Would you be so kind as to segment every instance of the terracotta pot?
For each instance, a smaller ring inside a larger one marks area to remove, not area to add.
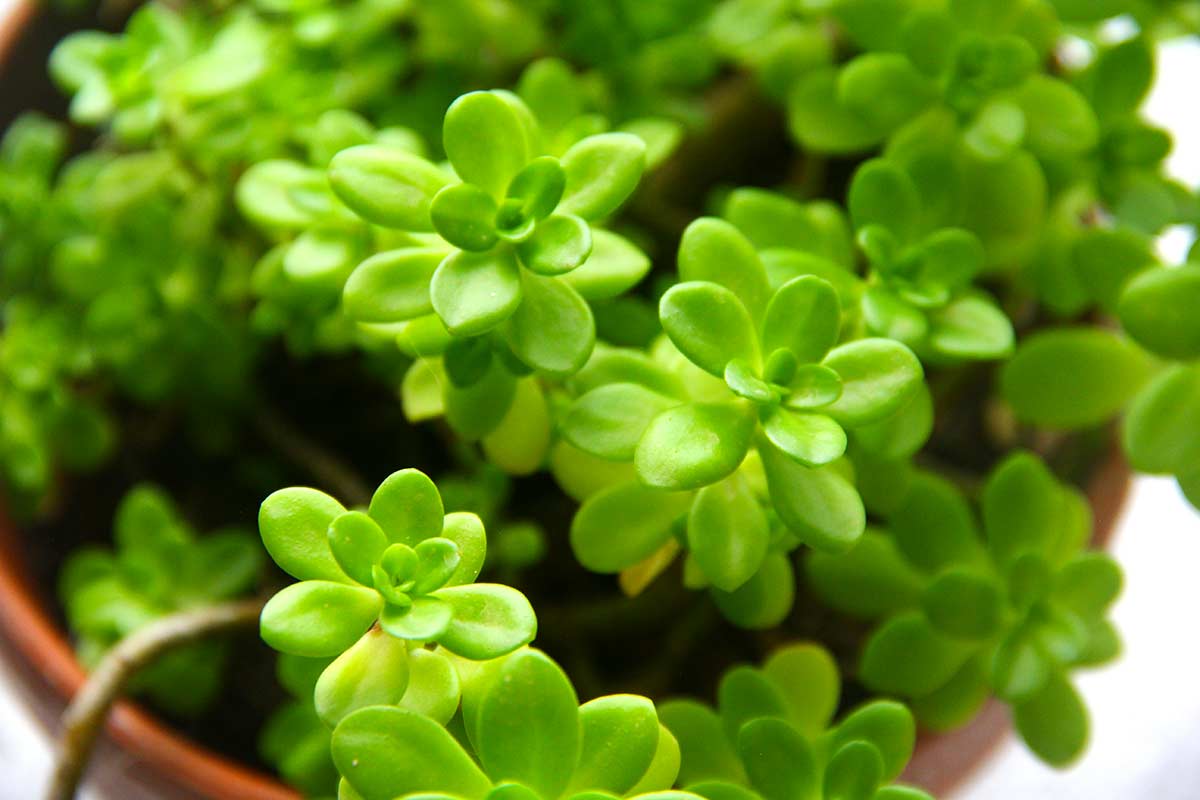
[[[161,800],[165,798],[206,798],[210,800],[297,800],[298,795],[271,777],[234,762],[199,745],[161,723],[132,702],[120,702],[108,721],[107,736],[89,769],[88,780],[98,786],[118,787],[121,800]],[[64,633],[57,626],[28,579],[18,537],[4,510],[0,507],[0,628],[7,651],[16,655],[15,672],[38,715],[52,728],[69,698],[77,692],[86,678]],[[1006,709],[999,702],[991,701],[972,723],[948,735],[921,734],[915,754],[904,778],[942,795],[963,781],[999,744],[1011,728]],[[1102,544],[1109,540],[1130,484],[1129,469],[1116,453],[1094,475],[1089,492],[1097,521],[1096,542]],[[0,68],[35,20],[35,4],[27,0],[13,5],[0,17]],[[40,61],[26,67],[42,69],[48,50],[36,54]],[[39,39],[49,38],[43,30]]]

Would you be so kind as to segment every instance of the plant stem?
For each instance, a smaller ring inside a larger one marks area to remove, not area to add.
[[[103,657],[66,709],[62,717],[56,760],[46,796],[47,800],[70,800],[74,797],[97,739],[102,731],[110,710],[122,693],[124,687],[135,674],[166,652],[210,635],[250,626],[257,622],[264,603],[261,598],[226,603],[178,612],[152,622],[125,637]]]
[[[294,427],[276,411],[266,406],[260,406],[253,418],[259,434],[272,446],[298,465],[306,469],[315,480],[349,506],[367,505],[372,494],[365,481],[354,469]]]

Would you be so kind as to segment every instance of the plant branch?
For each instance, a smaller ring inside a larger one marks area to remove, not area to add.
[[[74,796],[110,710],[131,677],[168,651],[214,634],[250,626],[258,621],[264,602],[261,598],[226,603],[174,613],[148,624],[125,637],[104,656],[63,713],[55,764],[46,796],[47,800],[71,800]]]
[[[255,425],[260,435],[272,446],[298,465],[306,469],[315,480],[349,506],[367,505],[372,494],[363,478],[350,466],[295,428],[275,410],[261,405],[254,415]]]

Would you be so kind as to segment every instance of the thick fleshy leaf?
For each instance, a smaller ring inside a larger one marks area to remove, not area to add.
[[[704,281],[721,285],[735,294],[753,319],[759,319],[770,297],[770,289],[765,269],[752,243],[729,222],[711,217],[703,217],[691,223],[684,232],[680,242],[678,261],[679,276],[682,281]]]
[[[678,781],[680,785],[691,786],[701,781],[723,781],[744,782],[745,776],[741,763],[723,729],[721,719],[710,706],[691,700],[669,700],[658,705],[658,716],[675,737],[682,753]]]
[[[327,534],[330,548],[339,565],[353,580],[365,586],[372,586],[372,566],[376,564],[390,542],[377,523],[368,515],[358,511],[349,511],[338,516],[330,524]]]
[[[445,585],[453,586],[473,583],[481,570],[486,556],[486,536],[483,523],[476,514],[469,512],[453,512],[445,515],[442,529],[441,536],[454,542],[457,546],[460,558],[458,566]]]
[[[841,457],[845,452],[847,441],[845,432],[837,422],[826,415],[791,411],[786,409],[774,409],[766,419],[763,426],[766,437],[780,450],[806,466],[815,467],[830,463]]]
[[[788,393],[784,400],[784,405],[797,410],[820,409],[834,402],[841,396],[843,389],[841,377],[833,370],[821,364],[805,364],[797,367],[795,372],[787,383]]]
[[[569,791],[600,790],[622,796],[635,785],[651,765],[658,745],[659,721],[653,704],[648,698],[632,695],[608,695],[586,703],[578,709],[582,738],[578,767],[571,779]]]
[[[769,522],[758,499],[745,479],[736,473],[721,482],[706,486],[697,493],[688,517],[687,534],[689,552],[711,585],[731,593],[745,583],[758,570],[766,556],[770,540]]]
[[[540,222],[531,236],[516,246],[522,264],[531,271],[541,275],[554,276],[568,273],[584,264],[591,254],[593,245],[591,229],[585,221],[576,216],[555,214]]]
[[[511,475],[529,475],[539,470],[545,462],[551,442],[552,429],[546,393],[538,379],[531,377],[518,379],[515,393],[508,411],[496,427],[485,436],[481,443],[485,455],[490,462]]]
[[[339,152],[329,164],[329,181],[336,194],[351,210],[370,222],[387,227],[413,231],[432,231],[429,209],[432,199],[452,178],[427,160],[400,149],[378,145],[360,145]]]
[[[461,96],[447,109],[443,124],[443,147],[455,171],[463,181],[477,185],[495,197],[502,196],[512,179],[530,159],[531,149],[527,128],[514,101],[496,92],[476,91]]]
[[[675,785],[678,777],[682,758],[680,746],[676,738],[660,721],[657,725],[658,735],[654,754],[649,765],[637,782],[627,793],[631,796],[638,796],[647,793],[664,791]]]
[[[840,694],[840,677],[837,665],[828,651],[819,645],[808,643],[799,643],[785,646],[773,652],[763,665],[762,672],[776,686],[787,706],[787,718],[803,734],[813,739],[824,731],[836,711]]]
[[[935,81],[922,74],[907,57],[898,53],[868,53],[854,58],[842,68],[838,78],[837,96],[844,106],[859,115],[873,127],[883,130],[894,130],[921,112],[940,96],[939,88]]]
[[[517,379],[499,359],[493,359],[490,368],[480,381],[468,387],[458,387],[449,381],[443,386],[446,418],[449,425],[459,436],[469,441],[480,439],[495,430],[503,421],[514,401],[517,389]]]
[[[826,765],[823,777],[823,793],[825,797],[841,800],[871,800],[882,778],[883,768],[882,759],[877,749],[872,744],[862,741],[854,741],[844,745],[835,751]]]
[[[389,634],[399,639],[423,642],[437,640],[450,624],[454,612],[449,604],[436,597],[413,597],[410,606],[401,607],[390,604],[385,605],[380,616],[381,627]]]
[[[1072,763],[1083,753],[1088,740],[1089,724],[1087,712],[1077,691],[1063,676],[1055,676],[1036,694],[1014,706],[1014,719],[1016,728],[1022,739],[1036,755],[1053,766],[1062,767]]]
[[[784,523],[808,545],[826,552],[846,552],[859,538],[865,529],[865,511],[861,498],[853,485],[831,467],[809,468],[798,463],[791,457],[772,445],[768,444],[759,448],[773,505]]]
[[[945,307],[930,313],[931,329],[929,333],[929,344],[937,353],[954,358],[993,359],[1005,357],[1012,352],[1015,336],[1010,319],[990,299],[982,296],[966,296],[953,301]]]
[[[672,490],[695,489],[718,481],[730,474],[740,465],[750,447],[756,424],[756,417],[750,404],[740,401],[735,403],[715,404],[687,404],[666,410],[653,419],[636,448],[635,463],[639,477],[648,486]]]
[[[427,792],[444,793],[472,800],[482,799],[491,787],[491,782],[459,744],[441,725],[422,715],[393,707],[377,706],[359,710],[345,718],[334,731],[331,746],[334,760],[344,778],[364,800],[393,800],[398,796]]]
[[[583,451],[602,458],[621,461],[632,460],[638,443],[653,418],[679,401],[635,383],[615,383],[601,386],[584,394],[570,407],[560,425],[560,431],[567,440]]]
[[[1119,312],[1123,326],[1138,343],[1155,353],[1166,358],[1178,360],[1189,360],[1200,358],[1200,322],[1194,312],[1200,304],[1200,266],[1188,265],[1180,268],[1150,270],[1134,278],[1125,288],[1120,297]]]
[[[440,495],[434,482],[421,471],[411,468],[392,473],[378,487],[372,497],[368,513],[380,526],[391,542],[415,546],[419,541],[441,535],[444,511]]]
[[[349,317],[359,322],[384,323],[411,320],[431,313],[433,309],[430,293],[430,286],[434,272],[445,256],[445,251],[437,248],[406,248],[382,252],[368,258],[357,267],[347,280],[343,292],[343,308]]]
[[[989,547],[998,562],[1007,566],[1023,553],[1032,552],[1044,557],[1053,553],[1056,545],[1069,529],[1070,516],[1073,511],[1067,489],[1061,485],[1040,458],[1028,452],[1018,452],[1011,455],[995,468],[985,484],[981,502],[983,519]]]
[[[584,567],[595,572],[616,573],[642,561],[653,553],[670,538],[675,521],[689,509],[693,498],[689,493],[665,492],[633,482],[615,485],[601,490],[587,498],[573,519],[570,534],[570,543],[575,556]]]
[[[501,657],[532,641],[536,633],[537,621],[530,603],[521,592],[506,586],[495,584],[473,584],[440,589],[433,596],[448,602],[453,609],[453,618],[448,627],[438,638],[438,643],[455,654],[474,660],[483,660]]]
[[[318,579],[346,582],[347,577],[336,561],[330,549],[326,532],[333,520],[344,512],[345,508],[332,497],[315,489],[295,487],[276,491],[266,498],[261,505],[258,519],[259,529],[266,549],[276,563],[287,572],[300,580]]]
[[[932,574],[952,565],[966,565],[979,564],[984,560],[982,541],[973,512],[960,490],[947,480],[931,473],[921,473],[915,477],[903,502],[888,518],[894,541],[907,560],[916,567]]]
[[[854,710],[838,723],[832,734],[830,743],[834,749],[856,741],[866,741],[876,748],[882,759],[884,781],[898,777],[912,755],[916,738],[916,726],[911,713],[903,703],[887,700],[875,700]]]
[[[814,152],[840,155],[864,152],[882,140],[884,134],[855,112],[843,105],[837,97],[837,69],[830,68],[812,71],[797,80],[788,94],[786,107],[790,132],[805,148]]]
[[[404,709],[422,714],[444,726],[458,710],[461,693],[459,674],[450,660],[441,650],[432,651],[417,647],[408,653],[409,679],[407,689],[401,699],[395,703]]]
[[[288,586],[272,597],[263,609],[260,622],[260,632],[264,641],[276,650],[294,655],[310,657],[325,657],[338,655],[354,644],[375,621],[381,609],[382,599],[373,589],[321,580],[308,580]]]
[[[911,608],[918,603],[926,579],[908,564],[887,535],[868,529],[851,550],[843,554],[811,553],[805,563],[810,584],[819,597],[833,608],[858,617],[877,618]]]
[[[998,631],[1003,621],[1004,605],[1003,587],[996,581],[974,571],[962,569],[954,569],[942,573],[926,588],[922,598],[922,606],[930,622],[941,632],[949,636],[965,639],[986,639]]]
[[[321,674],[315,686],[313,699],[316,711],[324,723],[332,728],[353,711],[370,706],[398,704],[405,694],[409,684],[409,657],[407,643],[397,639],[380,630],[372,629],[330,664]]]
[[[522,284],[520,270],[515,257],[510,249],[500,247],[484,253],[457,252],[448,257],[439,265],[432,278],[430,288],[432,306],[451,333],[457,336],[476,335],[492,329],[511,316],[522,301]]]
[[[590,136],[572,146],[562,157],[561,163],[566,175],[565,189],[559,207],[562,212],[575,214],[588,220],[600,219],[614,212],[635,189],[645,167],[646,144],[634,134],[616,132]]]
[[[1098,141],[1099,128],[1095,113],[1084,97],[1079,92],[1064,81],[1044,75],[1036,75],[1029,78],[1016,92],[1015,99],[1023,111],[1026,121],[1025,145],[1034,153],[1043,158],[1050,159],[1071,157],[1092,149]]]
[[[767,800],[792,800],[817,796],[820,789],[820,771],[812,745],[788,723],[778,719],[764,718],[749,722],[739,730],[737,745],[752,786]]]
[[[943,686],[955,675],[972,651],[971,647],[937,633],[919,611],[892,618],[875,631],[864,648],[860,670],[860,677],[872,690],[904,696],[921,696],[932,692]]]
[[[486,251],[498,241],[495,223],[497,206],[491,194],[470,182],[445,186],[433,199],[430,206],[430,215],[434,228],[441,237],[454,246],[469,251]]]
[[[787,719],[788,706],[779,688],[758,669],[747,665],[730,668],[722,677],[717,690],[717,703],[726,735],[732,741],[736,741],[738,733],[745,724],[755,719],[769,717]]]
[[[891,232],[902,245],[915,235],[921,211],[920,200],[916,187],[905,171],[892,162],[882,159],[874,159],[861,166],[852,180],[847,200],[847,206],[856,229],[860,230],[872,225],[879,225]]]
[[[923,379],[923,371],[920,363],[910,350],[900,343],[885,339],[863,339],[840,346],[831,351],[822,363],[838,373],[842,380],[843,392],[837,400],[823,411],[850,428],[878,421],[894,413],[905,404]]]
[[[725,287],[711,282],[694,281],[675,285],[664,294],[659,305],[659,314],[664,330],[678,349],[692,362],[714,376],[723,377],[728,363],[737,359],[757,368],[760,356],[756,331],[746,308],[734,293]]]
[[[736,590],[727,593],[717,589],[712,589],[712,598],[724,617],[737,626],[755,630],[763,630],[775,627],[785,619],[793,607],[795,591],[795,578],[791,562],[784,553],[769,553],[756,573]]]
[[[542,156],[532,160],[516,174],[507,188],[506,198],[520,200],[520,217],[527,219],[540,220],[550,215],[558,205],[564,191],[566,176],[560,162],[551,156]]]
[[[475,736],[474,741],[481,762],[493,781],[516,781],[535,790],[540,797],[556,798],[566,789],[579,758],[582,737],[577,698],[568,678],[558,666],[540,651],[526,650],[506,658],[490,687],[481,699],[474,717]]]
[[[916,454],[925,444],[933,431],[934,417],[932,394],[927,385],[922,382],[907,403],[893,414],[877,422],[856,428],[854,436],[855,440],[862,448],[883,459],[900,460],[907,459]]]
[[[1065,565],[1055,578],[1053,595],[1056,602],[1085,618],[1098,618],[1110,607],[1120,592],[1122,585],[1122,574],[1120,566],[1108,555],[1101,553],[1084,553]]]
[[[1200,416],[1200,366],[1175,366],[1155,378],[1137,397],[1130,407],[1123,430],[1124,449],[1134,467],[1139,470],[1152,473],[1172,473],[1187,475],[1200,468],[1200,427],[1195,423]]]
[[[591,355],[595,342],[595,325],[591,310],[586,301],[570,286],[558,279],[529,274],[521,277],[523,299],[512,315],[506,328],[506,339],[514,354],[528,366],[544,374],[563,377],[571,375],[582,367]]]
[[[600,300],[619,296],[640,282],[651,269],[651,261],[639,248],[627,239],[611,232],[601,229],[591,229],[592,245],[590,254],[581,266],[565,274],[562,279],[572,286],[584,297],[590,300]]]
[[[786,283],[775,292],[767,307],[762,330],[762,350],[770,354],[778,348],[788,348],[802,364],[819,361],[837,341],[841,324],[841,312],[837,292],[831,284],[817,276],[802,276]]]

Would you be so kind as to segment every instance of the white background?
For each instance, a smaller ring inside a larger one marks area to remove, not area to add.
[[[1181,497],[1173,481],[1159,478],[1140,478],[1115,537],[1114,552],[1126,571],[1126,588],[1113,613],[1125,641],[1125,655],[1114,665],[1082,676],[1078,682],[1094,718],[1091,749],[1078,764],[1066,771],[1052,771],[1028,754],[1018,742],[1010,740],[959,794],[959,800],[1195,800],[1200,797],[1200,578],[1200,520]],[[1183,43],[1165,46],[1160,56],[1159,77],[1148,109],[1149,117],[1173,130],[1177,144],[1169,166],[1174,174],[1192,187],[1200,183],[1200,115],[1196,109],[1197,85],[1200,81],[1200,47]],[[40,795],[50,759],[46,735],[25,713],[11,689],[11,679],[0,662],[0,797],[26,800]],[[1173,232],[1161,243],[1165,257],[1179,259],[1189,243],[1186,233]],[[0,15],[5,14],[12,0],[0,0]]]

